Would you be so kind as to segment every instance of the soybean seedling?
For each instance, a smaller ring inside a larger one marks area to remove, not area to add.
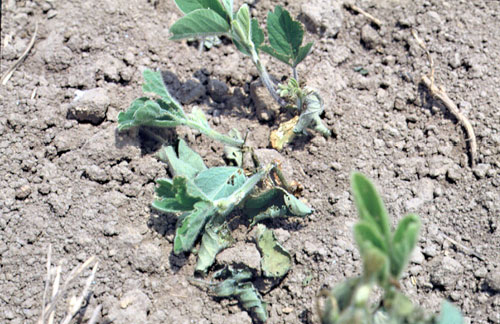
[[[348,279],[334,287],[331,291],[322,291],[320,295],[326,298],[322,309],[317,305],[322,324],[355,324],[359,323],[390,324],[401,324],[405,323],[420,324],[461,324],[463,320],[459,310],[449,303],[443,302],[440,316],[435,316],[412,304],[410,300],[400,291],[398,282],[417,242],[420,225],[420,220],[418,216],[411,214],[403,218],[397,226],[395,231],[391,230],[389,217],[382,201],[374,186],[366,177],[359,173],[355,173],[352,177],[351,184],[360,219],[354,228],[354,234],[363,262],[363,274],[358,277]],[[370,297],[376,285],[383,289],[383,294],[379,304],[370,304]]]
[[[291,98],[281,91],[277,91],[274,83],[271,79],[259,53],[264,52],[268,54],[291,67],[295,87],[299,86],[297,67],[307,56],[311,51],[313,43],[309,42],[302,47],[304,30],[300,22],[293,20],[288,11],[279,6],[267,14],[267,32],[269,44],[264,44],[265,38],[264,32],[255,18],[251,18],[248,5],[244,4],[236,12],[233,7],[233,0],[174,0],[178,7],[185,15],[173,24],[170,29],[173,40],[224,36],[229,37],[239,51],[250,57],[259,73],[260,79],[275,101],[282,107],[289,106],[294,107],[300,114],[299,121],[294,129],[294,133],[304,133],[306,128],[310,127],[320,131],[324,136],[330,136],[331,132],[323,125],[319,117],[324,109],[322,100],[318,93],[310,89],[302,89],[302,96],[295,98]],[[289,92],[294,92],[291,88]]]

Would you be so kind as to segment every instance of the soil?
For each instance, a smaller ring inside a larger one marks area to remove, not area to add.
[[[147,128],[118,134],[116,118],[141,92],[142,72],[145,68],[160,69],[171,92],[183,102],[188,112],[196,104],[206,112],[212,126],[223,133],[236,126],[257,148],[267,148],[269,132],[277,126],[272,114],[256,113],[249,84],[257,79],[257,70],[228,41],[199,53],[196,42],[169,42],[168,27],[182,15],[171,0],[2,1],[1,72],[5,72],[24,51],[38,22],[38,34],[34,47],[0,92],[2,104],[0,118],[0,317],[7,323],[34,323],[40,316],[47,248],[52,243],[54,265],[61,259],[65,273],[94,254],[100,262],[89,306],[103,304],[100,323],[252,323],[250,317],[234,301],[214,299],[187,282],[195,267],[196,255],[175,256],[171,253],[176,217],[151,210],[155,178],[167,175],[166,167],[153,156],[161,145]],[[303,184],[303,197],[316,211],[311,217],[265,223],[275,229],[285,248],[294,253],[294,267],[278,287],[265,294],[271,323],[318,323],[313,302],[318,291],[359,273],[362,265],[351,232],[357,218],[349,187],[349,175],[356,169],[374,179],[395,222],[410,211],[419,214],[423,224],[417,249],[401,282],[402,288],[414,301],[435,312],[444,297],[461,307],[467,323],[500,323],[500,108],[500,1],[418,0],[359,1],[358,5],[385,23],[381,28],[371,25],[367,18],[333,2],[321,13],[322,1],[250,1],[252,14],[263,21],[267,12],[279,3],[307,24],[306,39],[316,42],[311,55],[297,68],[302,80],[319,90],[326,104],[325,121],[337,136],[326,139],[314,133],[300,138],[280,153],[281,162],[289,171],[288,177]],[[413,26],[431,51],[436,67],[436,79],[473,125],[479,146],[476,165],[470,165],[465,131],[441,104],[433,100],[418,81],[429,69],[427,59],[410,34]],[[223,165],[222,146],[183,127],[161,133],[170,145],[182,137],[212,165]],[[271,74],[281,80],[290,75],[289,69],[265,56]],[[255,264],[256,252],[241,253],[241,261]]]

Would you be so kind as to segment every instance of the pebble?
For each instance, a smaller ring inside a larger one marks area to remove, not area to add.
[[[106,89],[102,88],[97,88],[83,91],[77,90],[76,93],[76,97],[69,107],[68,111],[69,115],[76,119],[78,121],[84,123],[89,122],[95,125],[98,125],[104,121],[110,102]]]
[[[31,187],[28,185],[24,185],[22,186],[16,190],[15,197],[16,199],[23,200],[27,198],[28,198],[31,193]]]
[[[490,165],[486,163],[481,163],[474,167],[473,172],[475,176],[479,179],[481,179],[485,178],[488,173],[489,169],[490,169]]]

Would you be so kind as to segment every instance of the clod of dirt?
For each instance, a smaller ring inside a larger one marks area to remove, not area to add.
[[[273,149],[258,149],[254,151],[254,152],[262,166],[266,165],[270,163],[277,162],[287,181],[292,181],[293,169],[290,164],[288,159],[286,159],[277,151]]]
[[[227,264],[231,265],[238,264],[245,264],[250,268],[259,271],[260,267],[260,254],[255,245],[242,242],[238,242],[233,246],[223,251],[217,255],[217,262],[223,264]]]
[[[500,272],[498,271],[494,272],[490,272],[486,277],[486,281],[485,282],[488,288],[495,293],[500,293]]]
[[[71,104],[68,110],[68,116],[74,118],[78,121],[84,123],[88,122],[93,124],[98,125],[104,121],[110,101],[106,90],[102,88],[96,88],[91,90],[77,91],[75,100]]]
[[[137,250],[136,250],[134,258],[132,262],[136,269],[141,272],[152,273],[156,272],[162,268],[162,252],[159,246],[151,242],[146,242],[141,244]]]
[[[323,37],[336,37],[342,27],[343,15],[340,1],[332,1],[312,0],[301,5],[301,13],[298,18],[304,23],[309,32],[316,33]]]
[[[189,80],[183,84],[180,89],[178,95],[180,100],[182,104],[189,104],[194,102],[201,98],[201,97],[205,95],[206,91],[205,87],[201,84],[198,82],[194,80]]]
[[[228,90],[229,92],[228,86],[224,83],[218,80],[212,79],[211,78],[208,82],[207,89],[210,96],[213,100],[220,103],[221,102],[225,101],[228,97]]]
[[[256,114],[258,119],[265,122],[269,121],[275,118],[276,115],[279,110],[279,106],[274,100],[269,93],[266,88],[262,86],[257,82],[253,82],[250,87],[250,93],[252,101],[254,102]]]
[[[452,290],[455,286],[457,281],[457,277],[462,275],[464,268],[459,262],[448,256],[443,257],[437,257],[431,261],[430,265],[432,270],[430,276],[430,281],[433,285],[435,287],[439,289]]]
[[[108,317],[111,320],[115,323],[147,323],[147,316],[148,312],[152,306],[151,302],[147,295],[139,289],[134,289],[136,290],[131,290],[125,293],[121,299],[113,305],[109,312]]]
[[[22,186],[16,190],[16,194],[15,195],[16,199],[23,200],[27,198],[31,193],[31,187],[28,185],[24,185]]]
[[[381,37],[378,35],[377,31],[372,28],[370,24],[366,24],[361,30],[361,41],[364,46],[368,49],[372,49],[376,48],[380,46],[382,41]]]

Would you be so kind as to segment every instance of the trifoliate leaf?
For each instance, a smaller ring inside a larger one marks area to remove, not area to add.
[[[170,31],[173,35],[170,39],[175,40],[196,37],[219,36],[227,33],[230,31],[230,27],[227,21],[216,12],[210,9],[199,9],[192,11],[177,21],[171,26]]]
[[[214,206],[209,203],[201,200],[194,205],[194,210],[184,216],[181,222],[181,225],[177,228],[174,240],[174,252],[176,255],[182,252],[187,252],[191,250],[207,221],[216,214],[216,210]]]
[[[222,0],[222,4],[227,14],[230,18],[231,21],[233,19],[234,11],[233,6],[234,8],[233,1],[234,0]]]
[[[144,69],[143,74],[144,82],[142,86],[143,93],[153,93],[159,96],[167,103],[174,101],[164,84],[163,79],[161,72],[157,71],[156,72],[148,69]]]
[[[392,239],[392,250],[390,254],[391,264],[391,274],[394,278],[398,279],[402,273],[406,265],[417,242],[420,225],[420,220],[418,216],[411,214],[400,221]]]
[[[387,276],[389,262],[388,255],[388,248],[387,243],[378,229],[371,223],[364,221],[359,221],[354,227],[354,237],[358,245],[363,260],[364,268],[364,273],[367,279],[374,278],[381,280],[381,281],[388,277]]]
[[[274,50],[279,53],[290,57],[295,56],[302,42],[303,34],[304,32],[300,23],[292,19],[288,11],[279,6],[276,6],[274,12],[270,11],[268,14],[267,23],[269,41]]]
[[[205,231],[202,237],[201,244],[198,253],[198,258],[195,270],[205,273],[207,270],[214,262],[217,254],[224,249],[230,246],[233,240],[230,233],[229,229],[226,224],[218,226],[214,226],[209,223],[205,228]]]
[[[139,108],[143,107],[145,103],[150,99],[146,97],[140,97],[142,98],[135,99],[130,106],[127,111],[118,113],[118,127],[117,127],[119,131],[127,129],[136,126],[135,122],[134,115]]]
[[[307,55],[311,52],[311,49],[313,44],[311,41],[304,46],[299,48],[299,50],[297,53],[296,57],[294,57],[294,60],[292,66],[296,66],[304,60]]]
[[[255,48],[258,49],[264,41],[264,33],[262,29],[261,29],[257,20],[258,19],[253,18],[251,21],[251,39],[254,44]]]
[[[387,244],[390,242],[391,238],[388,215],[381,198],[370,180],[360,173],[353,173],[351,180],[351,184],[358,212],[361,220],[371,223],[376,226]]]
[[[257,245],[261,255],[261,266],[264,276],[274,278],[280,278],[286,275],[292,265],[291,254],[279,244],[272,230],[267,229],[265,225],[259,223],[257,231]]]

